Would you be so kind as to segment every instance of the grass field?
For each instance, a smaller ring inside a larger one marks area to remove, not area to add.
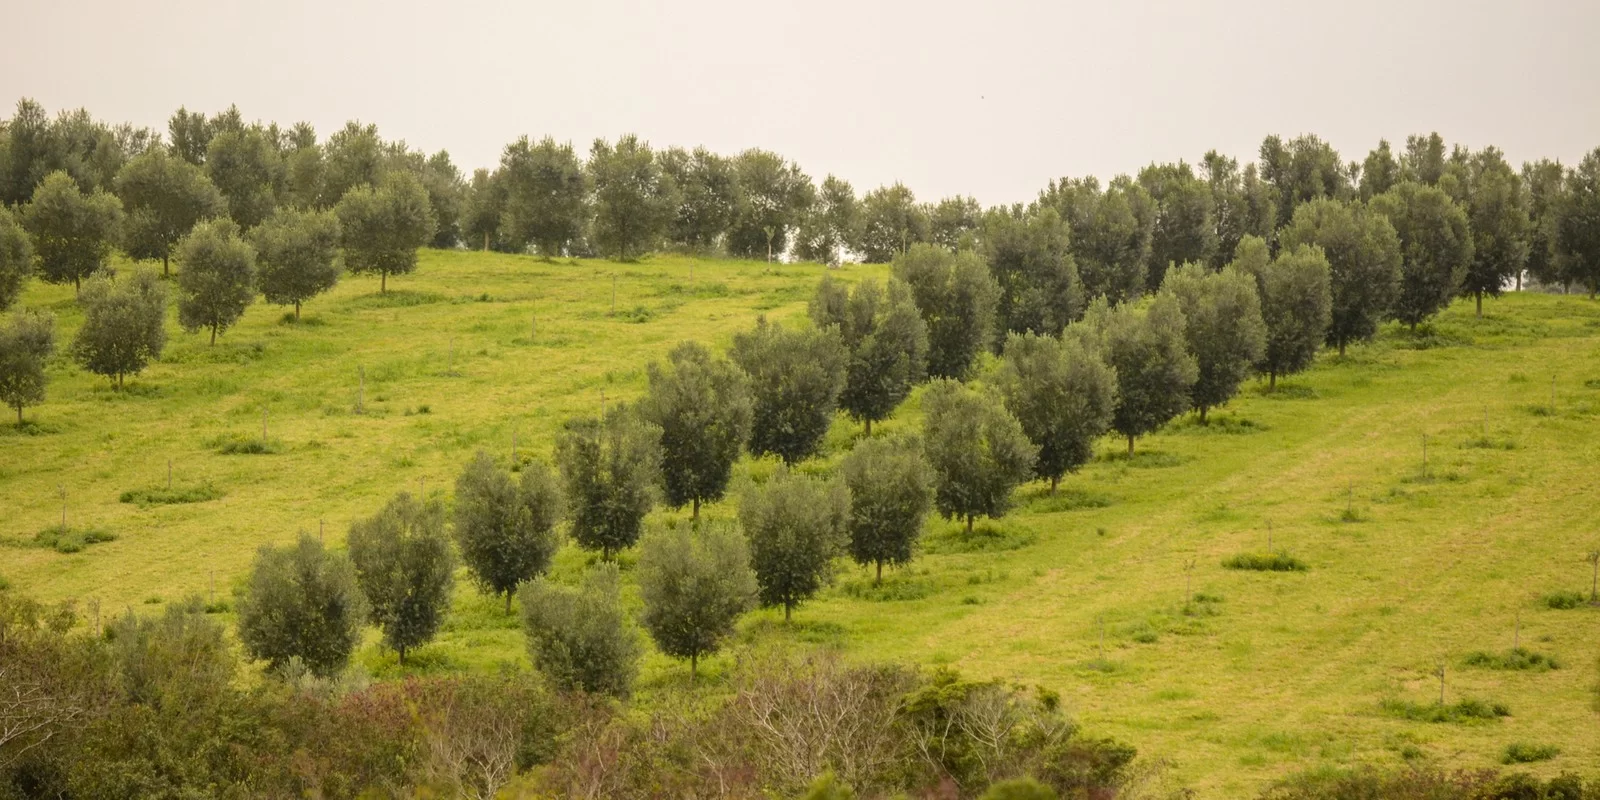
[[[934,664],[1056,689],[1091,732],[1129,740],[1208,797],[1240,797],[1291,771],[1367,762],[1494,767],[1513,743],[1561,752],[1524,768],[1543,774],[1600,765],[1600,723],[1591,704],[1600,649],[1600,608],[1548,609],[1544,595],[1589,588],[1584,552],[1600,546],[1600,305],[1581,298],[1519,295],[1489,303],[1481,320],[1462,302],[1417,338],[1394,330],[1267,393],[1254,384],[1206,427],[1181,419],[1125,457],[1109,438],[1098,460],[1051,495],[1038,483],[1023,488],[1014,514],[965,538],[955,523],[932,520],[921,559],[876,586],[853,565],[788,627],[775,610],[744,620],[740,640],[838,644],[852,657]],[[645,364],[685,338],[723,348],[760,313],[798,324],[820,268],[657,257],[637,264],[555,263],[502,255],[425,251],[417,275],[396,278],[381,296],[375,279],[350,278],[288,325],[282,309],[258,304],[216,346],[174,330],[165,357],[119,392],[57,356],[46,405],[30,410],[25,428],[0,427],[0,576],[38,598],[96,603],[102,615],[151,608],[196,592],[227,600],[257,549],[324,526],[330,542],[400,489],[447,493],[461,464],[479,447],[508,462],[514,434],[521,451],[547,455],[561,420],[641,393]],[[461,580],[449,629],[407,668],[441,670],[526,662],[515,621]],[[1442,661],[1447,700],[1504,704],[1510,716],[1452,722],[1417,721],[1404,710],[1437,701]],[[68,526],[116,536],[69,554],[34,543],[36,534],[60,522],[64,487]],[[80,323],[70,289],[33,283],[23,303],[55,311],[63,343]],[[1556,660],[1559,669],[1490,669],[1473,652],[1501,653],[1520,645]],[[1268,551],[1270,546],[1302,562],[1305,570],[1224,569],[1224,559]],[[685,683],[687,669],[655,654],[645,663],[643,695]],[[378,675],[400,671],[371,635],[359,660]],[[836,460],[861,428],[840,418],[820,470]],[[881,433],[916,428],[915,397]],[[589,557],[568,546],[557,574],[574,576]],[[736,484],[771,471],[764,462],[741,465]],[[845,277],[882,274],[882,267],[845,267]],[[267,448],[238,447],[260,436],[265,412]],[[730,661],[721,655],[706,669],[713,679]],[[660,510],[658,523],[688,515]]]

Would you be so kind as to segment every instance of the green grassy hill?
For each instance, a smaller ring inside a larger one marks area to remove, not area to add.
[[[1600,763],[1591,691],[1600,654],[1600,608],[1549,609],[1544,595],[1589,587],[1584,552],[1600,546],[1600,305],[1580,298],[1521,295],[1492,302],[1481,320],[1462,302],[1419,338],[1393,331],[1267,393],[1254,385],[1204,427],[1185,418],[1145,441],[1131,460],[1108,438],[1098,460],[1051,495],[1038,483],[1022,489],[1015,514],[966,538],[955,523],[931,521],[922,558],[874,587],[866,570],[844,567],[835,586],[785,626],[778,611],[751,614],[740,638],[841,645],[851,657],[908,661],[1053,688],[1092,733],[1123,738],[1170,765],[1204,797],[1240,797],[1296,769],[1416,759],[1449,767],[1495,766],[1510,742],[1558,745],[1560,756],[1528,767],[1545,775]],[[645,364],[685,338],[723,348],[760,313],[798,324],[821,268],[657,257],[638,264],[554,263],[503,255],[425,251],[417,275],[399,278],[380,296],[376,279],[352,278],[307,306],[304,322],[286,325],[283,309],[258,305],[213,348],[202,334],[173,334],[164,358],[118,393],[58,355],[47,400],[21,429],[0,426],[0,573],[19,590],[50,601],[72,598],[103,615],[148,609],[196,592],[227,599],[258,549],[324,526],[330,542],[400,489],[448,492],[461,465],[479,447],[508,462],[511,447],[547,456],[560,421],[642,392]],[[407,668],[442,670],[527,662],[515,621],[462,580],[449,629]],[[1468,724],[1409,721],[1385,712],[1384,701],[1436,701],[1442,660],[1448,699],[1505,703],[1511,716]],[[1501,671],[1466,665],[1472,651],[1508,651],[1520,617],[1520,644],[1558,660],[1556,671]],[[60,520],[64,487],[69,525],[105,529],[118,538],[68,554],[35,544],[35,534]],[[70,289],[33,283],[23,304],[55,311],[63,345],[80,322]],[[169,458],[174,489],[209,486],[222,496],[183,505],[120,502],[125,492],[166,487]],[[1305,572],[1224,570],[1231,555],[1265,551],[1271,544],[1306,563]],[[656,654],[645,664],[644,693],[686,683],[686,669]],[[260,437],[264,411],[272,454],[222,454],[230,437]],[[400,672],[371,636],[360,660],[378,675]],[[841,417],[829,439],[831,462],[861,430]],[[882,432],[917,426],[915,397]],[[589,557],[568,546],[557,571],[574,575]],[[741,466],[736,484],[771,472],[764,462]],[[845,267],[844,278],[883,274],[882,267]]]

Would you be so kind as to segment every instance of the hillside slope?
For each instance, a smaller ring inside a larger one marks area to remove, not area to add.
[[[1051,496],[1039,483],[1023,488],[1015,514],[965,539],[954,523],[931,521],[923,558],[874,587],[864,569],[843,568],[837,585],[783,627],[780,613],[761,612],[744,621],[742,639],[837,643],[854,657],[932,664],[1057,689],[1090,731],[1131,741],[1209,797],[1239,797],[1292,770],[1365,761],[1429,760],[1450,767],[1492,766],[1510,741],[1559,745],[1562,755],[1531,768],[1545,774],[1600,763],[1600,728],[1589,702],[1600,648],[1600,609],[1548,610],[1544,594],[1588,588],[1584,552],[1600,547],[1595,468],[1600,462],[1600,305],[1578,298],[1523,295],[1492,302],[1481,321],[1462,302],[1419,339],[1394,331],[1268,393],[1254,385],[1204,427],[1184,419],[1144,441],[1131,461],[1108,439],[1100,458]],[[58,356],[46,404],[30,411],[28,428],[0,427],[0,576],[41,599],[95,602],[103,615],[215,590],[223,598],[245,573],[256,548],[324,527],[330,541],[400,488],[447,492],[461,465],[479,447],[507,460],[514,432],[519,450],[547,455],[561,420],[640,394],[646,363],[688,337],[722,349],[760,313],[798,324],[821,268],[657,257],[638,264],[556,263],[492,254],[425,251],[418,274],[399,278],[380,296],[375,279],[353,278],[307,306],[305,323],[284,324],[282,309],[258,305],[214,347],[174,330],[165,358],[119,392]],[[417,655],[418,670],[526,663],[516,624],[462,581],[447,634]],[[1511,717],[1474,725],[1411,722],[1384,715],[1381,701],[1436,699],[1442,659],[1449,701],[1470,697],[1507,704]],[[1520,644],[1558,658],[1563,668],[1538,674],[1465,667],[1467,653],[1509,649],[1520,618]],[[35,533],[61,517],[63,486],[69,524],[106,528],[119,538],[70,555],[31,545]],[[146,507],[118,501],[124,491],[165,486],[169,458],[175,487],[210,484],[224,495],[208,502]],[[1307,572],[1257,573],[1222,569],[1227,556],[1266,549],[1269,523],[1273,544],[1309,564]],[[23,304],[54,309],[64,344],[80,321],[69,289],[32,284]],[[273,455],[221,455],[226,436],[260,436],[264,413]],[[655,654],[645,668],[648,688],[683,684],[685,670]],[[830,437],[831,461],[861,430],[842,417]],[[361,660],[380,675],[399,670],[371,641]],[[881,432],[916,429],[915,397]],[[558,570],[574,574],[586,556],[568,547]],[[738,482],[771,472],[768,462],[743,465]],[[883,275],[883,267],[848,267],[843,276]]]

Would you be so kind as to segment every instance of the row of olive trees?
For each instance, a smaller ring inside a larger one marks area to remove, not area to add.
[[[400,142],[381,140],[375,126],[352,121],[320,143],[312,126],[302,122],[289,127],[247,122],[236,106],[209,117],[180,108],[169,120],[166,133],[125,125],[114,127],[93,119],[85,110],[63,112],[52,120],[34,100],[22,99],[11,119],[0,121],[0,206],[24,205],[48,174],[65,170],[85,191],[104,190],[120,198],[129,214],[127,249],[133,258],[166,260],[174,243],[199,219],[225,214],[249,230],[280,208],[331,210],[352,187],[380,184],[387,174],[405,171],[421,183],[438,224],[428,241],[438,248],[456,244],[465,182],[445,151],[428,156]]]

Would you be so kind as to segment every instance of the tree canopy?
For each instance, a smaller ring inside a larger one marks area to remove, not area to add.
[[[794,608],[811,597],[832,579],[832,559],[842,551],[846,538],[845,526],[850,506],[848,492],[842,483],[803,476],[782,468],[763,486],[752,488],[741,496],[739,520],[750,541],[751,561],[756,577],[760,604],[766,607],[783,606],[786,621],[790,620]]]
[[[1118,382],[1117,403],[1111,427],[1127,439],[1130,457],[1137,438],[1156,430],[1191,407],[1192,390],[1200,372],[1196,360],[1189,352],[1185,334],[1186,324],[1181,305],[1175,297],[1162,293],[1141,311],[1125,303],[1112,308],[1098,299],[1090,308],[1085,318],[1086,334],[1096,341],[1107,363],[1115,372]]]
[[[153,272],[138,271],[118,279],[104,274],[97,275],[84,285],[80,298],[84,311],[84,321],[74,338],[71,348],[74,358],[88,371],[112,378],[119,389],[123,384],[125,376],[138,373],[151,361],[159,358],[166,341],[165,326],[167,292],[165,284]]]
[[[748,543],[735,527],[716,523],[691,531],[686,525],[648,533],[641,541],[637,572],[644,611],[640,621],[660,649],[669,656],[689,659],[693,681],[700,657],[716,652],[724,640],[732,634],[738,617],[754,605],[758,589]]]
[[[984,215],[981,230],[984,255],[999,290],[996,308],[995,332],[998,338],[1012,332],[1031,332],[1055,335],[1080,316],[1085,304],[1084,291],[1071,250],[1069,228],[1052,206],[1026,209],[1019,206],[992,210]]]
[[[1185,338],[1199,370],[1189,398],[1204,422],[1209,408],[1223,405],[1237,393],[1240,385],[1252,375],[1265,350],[1266,332],[1255,277],[1246,271],[1227,269],[1214,273],[1199,264],[1189,263],[1169,272],[1162,289],[1176,297],[1183,313]]]
[[[337,260],[340,231],[337,215],[329,211],[281,208],[251,232],[250,239],[257,251],[257,282],[266,301],[278,305],[293,305],[295,319],[300,320],[302,304],[336,286],[341,270]]]
[[[839,398],[839,406],[855,419],[864,423],[868,436],[873,422],[886,419],[926,374],[927,342],[926,326],[905,283],[891,277],[886,292],[876,280],[864,279],[851,290],[825,275],[807,309],[817,328],[837,328],[849,355],[844,387]]]
[[[996,381],[1007,407],[1039,452],[1033,466],[1035,476],[1049,481],[1053,492],[1064,475],[1075,471],[1091,459],[1095,442],[1110,429],[1117,398],[1117,376],[1095,349],[1073,333],[1061,338],[1030,333],[1009,335]]]
[[[883,567],[910,563],[932,501],[931,471],[918,440],[903,437],[891,439],[868,439],[857,444],[841,463],[840,470],[850,496],[850,511],[845,525],[848,536],[847,548],[852,559],[863,566],[872,565],[876,570],[876,580],[881,581]]]
[[[1330,266],[1331,317],[1327,332],[1327,343],[1336,346],[1342,356],[1349,343],[1370,340],[1375,334],[1379,323],[1386,318],[1399,296],[1402,254],[1399,238],[1387,217],[1360,204],[1321,198],[1301,205],[1294,213],[1293,221],[1279,232],[1279,247],[1292,251],[1303,245],[1314,245],[1321,248]]]
[[[408,274],[416,269],[417,249],[430,241],[436,228],[436,220],[425,191],[416,178],[408,173],[398,171],[387,174],[377,188],[360,184],[344,194],[335,209],[341,225],[341,242],[344,249],[345,265],[352,273],[377,273],[381,276],[380,290],[386,291],[387,277],[392,274]]]
[[[264,547],[258,552],[238,608],[240,638],[250,656],[267,662],[272,669],[281,669],[296,658],[315,675],[330,677],[343,669],[357,644],[369,608],[357,584],[354,566],[346,556],[326,550],[318,539],[303,534],[295,544],[279,547]]]
[[[134,259],[160,259],[166,275],[173,248],[199,221],[226,213],[226,203],[221,193],[201,169],[157,147],[133,158],[124,165],[115,180],[115,193],[121,200],[126,216],[123,235],[125,251]]]
[[[479,450],[456,480],[453,534],[474,582],[486,592],[503,596],[507,613],[517,587],[547,571],[562,539],[556,527],[562,512],[562,497],[556,476],[544,462],[536,459],[520,466],[520,482],[498,468],[486,452]]]
[[[932,377],[964,378],[994,336],[1000,289],[982,258],[972,251],[954,253],[932,245],[918,243],[894,261],[894,275],[907,284],[928,329],[928,372]]]
[[[237,226],[229,219],[201,222],[178,244],[175,254],[182,269],[178,277],[180,296],[178,306],[179,322],[187,332],[210,329],[210,343],[214,345],[218,334],[235,324],[255,298],[255,249],[240,234]]]
[[[80,289],[82,281],[105,266],[114,244],[123,218],[122,204],[116,197],[100,189],[87,193],[80,191],[77,181],[62,170],[46,176],[33,192],[31,202],[22,209],[23,225],[29,235],[40,277],[51,283],[70,283]]]
[[[448,612],[456,560],[445,532],[444,506],[436,499],[415,499],[405,492],[399,492],[373,517],[356,521],[349,530],[348,545],[358,584],[368,601],[372,621],[383,631],[385,644],[397,651],[400,663],[404,664],[407,651],[427,643],[437,634]]]
[[[935,507],[946,519],[963,518],[970,533],[976,516],[1000,518],[1008,511],[1013,490],[1032,476],[1038,449],[1028,438],[1020,423],[1005,407],[999,397],[942,378],[932,381],[922,396],[924,447],[934,475]]]
[[[603,559],[609,560],[614,552],[632,546],[642,533],[643,519],[653,505],[661,460],[660,445],[661,429],[642,418],[635,409],[617,403],[607,410],[603,418],[587,417],[568,420],[556,443],[556,459],[562,476],[573,538],[584,548],[601,551]]]
[[[749,448],[753,454],[774,454],[790,465],[817,454],[832,422],[846,378],[847,354],[839,331],[832,329],[787,329],[762,317],[752,331],[735,334],[730,356],[750,377],[754,406]]]
[[[750,436],[754,413],[754,403],[747,375],[726,359],[714,358],[704,346],[694,342],[682,342],[669,353],[666,367],[652,361],[647,368],[649,390],[639,406],[641,415],[661,430],[662,478],[665,502],[672,507],[692,506],[692,515],[698,519],[701,504],[721,499],[727,488],[733,467]]]

